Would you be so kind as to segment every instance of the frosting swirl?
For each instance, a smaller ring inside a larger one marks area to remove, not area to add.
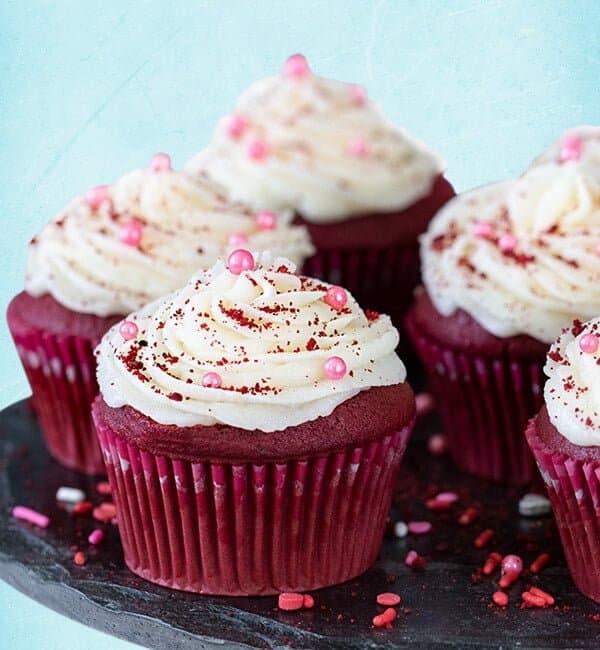
[[[332,223],[369,213],[400,211],[430,193],[435,179],[443,170],[444,163],[422,144],[388,121],[374,103],[368,100],[360,87],[316,76],[308,70],[302,77],[284,74],[257,81],[240,97],[234,114],[217,125],[211,144],[188,163],[187,168],[192,173],[204,170],[228,191],[233,199],[242,201],[258,209],[292,209],[313,223]],[[263,147],[263,155],[258,161],[251,149],[258,141]],[[231,119],[237,120],[237,128],[231,129]]]
[[[533,161],[532,166],[553,162],[557,163],[564,162],[565,157],[575,159],[581,162],[595,166],[600,166],[600,126],[594,126],[584,125],[569,129],[563,133],[559,139]],[[575,144],[575,150],[572,149]]]
[[[559,432],[573,444],[581,446],[600,446],[600,317],[583,325],[577,320],[571,328],[563,331],[550,350],[544,370],[548,377],[545,387],[545,400],[550,419]]]
[[[287,255],[299,264],[313,251],[306,228],[291,225],[292,213],[279,215],[274,228],[261,230],[252,212],[245,207],[227,202],[218,187],[201,177],[193,179],[185,173],[169,170],[158,172],[143,169],[130,172],[107,190],[107,199],[94,206],[83,196],[75,198],[32,240],[29,250],[25,287],[28,293],[37,296],[49,293],[60,303],[75,311],[103,316],[128,313],[181,286],[200,268],[207,268],[230,250],[229,238],[235,233],[242,233],[253,248]],[[132,223],[141,232],[139,245],[123,242],[122,227]]]
[[[525,334],[550,344],[559,332],[576,318],[591,318],[600,312],[600,169],[583,162],[570,162],[565,164],[547,163],[533,167],[518,179],[485,186],[463,194],[450,201],[434,218],[427,233],[421,238],[424,282],[437,310],[448,316],[458,309],[465,310],[493,335],[504,337]]]
[[[277,431],[330,414],[339,404],[370,387],[392,385],[405,381],[405,369],[395,350],[399,337],[388,316],[363,312],[349,293],[343,308],[333,308],[325,300],[329,284],[294,274],[294,264],[282,258],[271,260],[265,253],[254,269],[234,274],[220,261],[210,270],[197,274],[180,291],[145,308],[129,317],[138,327],[137,337],[125,341],[118,325],[108,332],[97,349],[99,383],[104,400],[111,407],[131,406],[159,423],[183,426],[225,424],[249,430]],[[345,361],[346,373],[331,380],[325,367],[332,356]]]

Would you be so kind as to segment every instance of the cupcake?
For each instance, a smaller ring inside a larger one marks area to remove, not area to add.
[[[577,321],[562,333],[549,352],[545,369],[548,378],[545,388],[545,405],[528,426],[526,436],[548,490],[568,565],[575,584],[585,596],[600,603],[600,318],[585,324]]]
[[[418,238],[436,211],[454,195],[453,188],[443,176],[444,164],[439,157],[386,119],[361,86],[328,79],[312,74],[303,55],[294,55],[288,59],[281,74],[254,83],[240,98],[234,113],[221,120],[208,147],[189,162],[186,168],[193,174],[206,174],[225,187],[230,196],[257,209],[294,210],[297,223],[305,225],[317,250],[304,267],[307,274],[348,288],[365,307],[386,312],[398,323],[419,280]]]
[[[600,168],[584,159],[536,164],[518,179],[485,186],[456,197],[436,215],[422,241],[424,290],[419,291],[406,320],[410,337],[427,369],[455,461],[462,469],[485,478],[525,485],[535,476],[535,466],[523,435],[527,420],[541,408],[545,356],[556,335],[576,318],[589,319],[600,312]]]
[[[91,473],[104,472],[103,463],[91,422],[90,405],[97,393],[93,349],[106,331],[126,314],[180,287],[200,268],[210,266],[233,246],[246,241],[257,249],[271,249],[301,262],[312,250],[306,230],[290,224],[291,215],[277,215],[265,212],[256,215],[246,208],[226,202],[219,189],[209,183],[191,179],[187,174],[171,170],[168,157],[158,153],[150,168],[130,172],[111,187],[98,187],[76,198],[30,242],[24,291],[16,296],[9,305],[7,316],[9,327],[33,391],[33,401],[48,448],[55,458],[68,467]]]
[[[376,558],[386,523],[395,477],[415,416],[414,396],[405,381],[405,369],[395,350],[399,337],[388,316],[364,313],[351,295],[342,289],[294,273],[293,262],[263,255],[257,264],[251,252],[239,248],[209,271],[195,275],[183,289],[136,312],[106,334],[97,350],[100,393],[93,406],[94,419],[118,513],[119,525],[126,564],[133,572],[153,582],[176,589],[221,595],[254,595],[309,590],[342,582],[364,572]]]

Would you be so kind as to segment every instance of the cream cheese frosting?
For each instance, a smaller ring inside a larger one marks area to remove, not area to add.
[[[563,331],[550,350],[544,370],[548,377],[545,387],[545,400],[550,419],[559,432],[573,444],[581,446],[600,446],[600,317],[585,324],[577,322],[570,328]]]
[[[125,335],[133,328],[134,338],[125,340],[122,326],[116,325],[106,334],[97,349],[99,386],[104,399],[110,407],[131,406],[159,423],[183,426],[225,424],[249,430],[276,431],[331,414],[335,407],[366,389],[404,382],[406,374],[404,365],[395,352],[399,337],[388,316],[363,311],[349,293],[344,306],[332,307],[326,300],[329,284],[294,274],[295,267],[291,261],[262,254],[254,268],[235,274],[220,260],[211,270],[196,274],[183,289],[136,312],[128,318]],[[332,357],[346,366],[333,379],[326,368]]]
[[[58,302],[75,311],[103,316],[128,313],[180,287],[200,268],[207,268],[231,249],[230,238],[235,234],[257,250],[271,250],[278,254],[284,254],[300,264],[313,250],[306,228],[291,225],[292,213],[271,215],[272,227],[261,229],[254,213],[245,207],[226,200],[221,189],[201,176],[192,179],[187,173],[167,169],[159,172],[148,169],[140,169],[127,174],[105,192],[107,197],[97,205],[84,196],[76,197],[33,239],[29,247],[25,287],[27,292],[35,296],[50,293]],[[133,239],[127,240],[127,228],[133,229]],[[136,232],[141,237],[139,244],[135,239]]]
[[[560,163],[567,159],[572,158],[591,165],[600,166],[600,126],[583,125],[569,129],[563,133],[559,139],[533,161],[532,166],[552,162]]]
[[[421,239],[424,283],[438,311],[449,316],[458,309],[464,309],[487,330],[500,338],[524,334],[550,344],[561,330],[576,318],[589,319],[600,312],[600,167],[581,160],[562,163],[550,162],[534,166],[519,178],[478,188],[454,198],[434,218],[427,232]]]
[[[370,213],[400,211],[429,194],[436,178],[444,169],[443,161],[422,144],[388,121],[374,103],[368,100],[362,87],[316,76],[306,67],[303,75],[285,73],[255,82],[238,100],[236,112],[217,125],[212,142],[185,167],[194,174],[202,170],[226,188],[231,197],[259,209],[292,209],[309,221],[317,223],[333,223]]]

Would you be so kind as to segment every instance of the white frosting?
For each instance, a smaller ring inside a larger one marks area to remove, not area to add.
[[[600,255],[597,250],[600,239],[600,168],[581,162],[561,164],[547,163],[533,167],[518,179],[485,186],[460,195],[449,202],[432,221],[428,231],[421,239],[424,283],[438,311],[449,316],[459,308],[465,310],[493,335],[504,337],[525,334],[550,344],[560,331],[576,318],[588,319],[600,313]],[[518,243],[513,252],[502,252],[498,240],[506,232],[516,236]],[[494,231],[490,237],[475,236],[475,224],[481,221],[490,223]]]
[[[422,144],[388,121],[372,101],[356,104],[352,97],[352,85],[308,74],[305,78],[296,79],[281,75],[255,82],[240,98],[236,110],[248,123],[241,137],[233,139],[221,123],[217,126],[212,143],[188,163],[187,169],[193,173],[203,170],[227,189],[230,196],[256,208],[293,209],[308,220],[317,223],[332,223],[368,213],[402,210],[430,193],[434,180],[444,170],[444,163]],[[248,143],[257,139],[265,142],[269,149],[268,157],[256,163],[247,156]],[[353,155],[349,150],[351,143],[362,139],[368,147],[366,155]]]
[[[560,153],[563,140],[571,136],[576,136],[582,139],[582,144],[580,161],[595,166],[600,166],[600,126],[594,126],[584,125],[569,129],[563,133],[559,139],[533,161],[532,166],[553,162],[559,163],[561,160]]]
[[[234,233],[244,233],[248,238],[248,246],[258,250],[271,250],[277,254],[284,254],[300,264],[313,250],[305,228],[290,225],[291,213],[278,215],[276,229],[259,231],[252,213],[244,207],[227,202],[216,186],[201,178],[193,179],[185,173],[173,171],[158,173],[146,169],[130,172],[109,189],[110,199],[93,211],[82,196],[74,199],[33,240],[29,250],[25,288],[31,294],[37,296],[49,293],[61,304],[76,311],[103,316],[128,313],[180,287],[200,268],[207,268],[230,250],[229,237]],[[134,218],[144,226],[140,247],[123,244],[119,238],[119,229]]]
[[[198,274],[180,291],[145,308],[130,317],[139,327],[137,339],[125,341],[116,326],[108,332],[97,349],[99,386],[105,400],[110,407],[131,406],[159,423],[183,426],[223,423],[249,430],[275,431],[328,415],[342,402],[371,387],[397,384],[405,380],[405,367],[395,352],[399,337],[388,316],[381,315],[370,321],[349,293],[345,308],[338,312],[323,301],[328,284],[293,274],[294,264],[280,257],[269,264],[269,255],[263,255],[261,263],[253,270],[234,276],[220,261],[209,271]],[[331,356],[340,356],[347,364],[347,373],[339,380],[328,379],[323,370],[324,363]],[[220,388],[202,387],[202,376],[208,372],[217,372],[223,381]]]
[[[562,333],[552,347],[544,370],[548,377],[545,387],[545,399],[550,420],[561,434],[574,444],[581,446],[600,446],[600,348],[595,352],[583,352],[580,348],[579,341],[586,335],[592,334],[600,338],[600,317],[587,323],[582,327],[576,325]]]

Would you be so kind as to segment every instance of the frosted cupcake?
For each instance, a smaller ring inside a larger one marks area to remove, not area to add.
[[[560,163],[550,162],[534,166],[518,179],[482,187],[456,197],[436,216],[422,241],[424,291],[420,292],[407,318],[409,333],[430,376],[455,460],[461,468],[487,478],[525,484],[534,477],[534,465],[522,433],[528,418],[538,411],[542,403],[543,365],[550,344],[562,329],[576,318],[587,319],[600,313],[600,168],[583,158]]]
[[[545,388],[545,405],[540,412],[530,423],[527,430],[527,438],[547,486],[569,568],[574,581],[582,593],[600,603],[600,350],[600,318],[585,324],[576,322],[561,334],[549,352],[545,369],[548,379]]]
[[[419,278],[417,236],[425,230],[431,217],[455,192],[443,176],[444,165],[439,157],[386,119],[361,86],[323,78],[312,73],[304,57],[295,55],[288,59],[281,74],[256,82],[240,97],[235,112],[222,120],[215,130],[213,141],[186,166],[190,172],[207,174],[226,188],[229,195],[258,209],[293,209],[297,216],[297,223],[305,224],[318,251],[304,266],[308,274],[348,288],[363,305],[391,314],[395,320],[404,312]]]
[[[193,277],[184,289],[135,313],[106,334],[98,349],[98,378],[101,392],[92,410],[117,508],[125,559],[130,570],[151,581],[176,589],[213,594],[256,595],[288,590],[303,591],[342,582],[364,572],[375,560],[385,527],[395,477],[412,425],[416,405],[401,361],[394,351],[399,337],[388,316],[365,313],[347,291],[294,273],[294,265],[289,260],[263,257],[257,265],[250,251],[232,251],[227,266],[219,261],[211,270]]]
[[[267,213],[255,214],[245,208],[227,202],[215,186],[171,169],[168,157],[157,153],[150,168],[129,173],[112,186],[98,187],[76,198],[30,242],[24,291],[16,296],[8,307],[7,320],[33,391],[33,401],[49,450],[56,459],[69,467],[92,473],[103,472],[102,459],[92,427],[89,410],[97,391],[93,350],[103,334],[126,314],[181,286],[200,268],[209,266],[234,246],[247,242],[258,249],[269,249],[285,254],[300,263],[312,250],[306,230],[290,224],[290,216]]]

